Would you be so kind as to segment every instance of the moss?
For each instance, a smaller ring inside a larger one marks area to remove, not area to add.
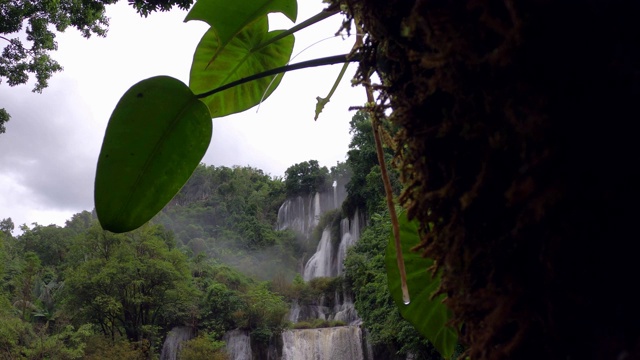
[[[472,359],[608,359],[623,356],[640,357],[639,298],[629,286],[634,260],[632,239],[636,239],[640,175],[636,165],[640,145],[631,126],[640,116],[637,104],[640,94],[640,40],[639,3],[628,1],[595,1],[586,3],[535,1],[344,0],[343,4],[367,33],[356,81],[366,82],[368,74],[375,70],[382,80],[377,106],[372,110],[382,117],[390,107],[389,120],[400,128],[394,141],[402,145],[395,154],[404,187],[400,200],[410,216],[423,223],[423,242],[419,250],[435,259],[443,278],[440,292],[445,294]],[[426,226],[435,223],[432,232]]]
[[[310,321],[303,321],[293,324],[292,327],[294,329],[305,329],[322,328],[326,328],[342,326],[346,326],[346,322],[339,320],[331,320],[315,319]]]

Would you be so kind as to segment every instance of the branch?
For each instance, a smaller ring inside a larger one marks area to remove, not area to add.
[[[343,54],[334,56],[316,59],[276,68],[268,70],[264,72],[252,75],[232,82],[214,89],[201,94],[197,94],[196,97],[201,99],[236,86],[255,80],[269,76],[291,71],[307,68],[350,62],[355,62],[360,60],[360,56],[357,54],[350,56],[347,54]]]

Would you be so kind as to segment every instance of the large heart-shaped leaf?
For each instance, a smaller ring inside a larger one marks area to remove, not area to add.
[[[193,7],[187,15],[184,21],[195,20],[201,20],[206,22],[210,25],[217,36],[219,43],[218,52],[225,48],[230,41],[246,27],[257,19],[264,17],[269,13],[280,12],[287,16],[291,21],[295,22],[297,18],[297,0],[250,0],[233,1],[225,0],[200,0],[195,3]],[[217,52],[213,54],[213,58],[217,57]]]
[[[268,70],[286,65],[290,59],[294,43],[293,35],[287,36],[267,46],[255,51],[255,46],[279,34],[282,30],[268,32],[268,20],[266,16],[245,27],[221,52],[212,63],[213,57],[219,46],[219,42],[211,28],[202,38],[195,52],[190,74],[190,88],[197,94],[203,93],[236,80]],[[212,117],[220,117],[246,110],[258,104],[264,98],[268,97],[279,84],[283,74],[279,74],[249,82],[212,95],[203,99],[209,108]]]
[[[122,97],[114,109],[107,127],[97,166],[94,192],[96,211],[102,227],[113,232],[125,232],[135,229],[149,220],[167,204],[186,182],[206,152],[212,136],[212,124],[207,107],[199,101],[187,86],[179,80],[165,76],[158,76],[141,81],[130,88]]]
[[[410,250],[420,243],[417,222],[408,220],[405,213],[399,214],[400,233],[402,248],[407,276],[407,281],[411,302],[407,305],[403,303],[400,275],[397,265],[395,241],[392,233],[387,248],[385,261],[388,275],[388,283],[391,294],[402,315],[406,319],[424,336],[431,342],[444,358],[448,359],[452,357],[457,341],[457,335],[454,329],[446,325],[451,316],[451,312],[442,302],[444,295],[431,299],[431,295],[435,292],[440,283],[439,277],[433,278],[427,269],[433,264],[433,260],[423,257],[418,253]]]

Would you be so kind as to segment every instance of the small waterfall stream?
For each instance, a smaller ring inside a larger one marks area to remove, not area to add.
[[[178,354],[183,342],[192,339],[194,336],[194,332],[191,327],[183,326],[178,326],[169,331],[167,335],[160,354],[160,360],[177,360]]]
[[[223,339],[226,343],[226,348],[229,359],[234,360],[252,360],[252,353],[249,334],[245,331],[239,330],[238,329],[227,332],[223,337]]]
[[[334,276],[334,266],[332,257],[333,249],[331,235],[331,231],[328,227],[323,230],[322,236],[316,251],[312,257],[310,258],[305,266],[303,277],[306,282],[317,277],[329,277]]]
[[[305,265],[303,276],[305,282],[317,277],[335,277],[341,275],[344,270],[344,262],[348,249],[356,243],[360,236],[361,225],[362,221],[359,211],[357,211],[352,219],[346,218],[341,220],[340,228],[341,238],[337,250],[334,250],[334,242],[331,238],[331,231],[329,227],[324,229],[319,243],[315,252]]]
[[[360,232],[362,227],[361,220],[363,224],[359,210],[356,211],[352,219],[343,218],[340,225],[341,233],[341,239],[337,256],[337,275],[341,275],[344,271],[344,261],[346,258],[347,250],[359,240],[360,236]]]

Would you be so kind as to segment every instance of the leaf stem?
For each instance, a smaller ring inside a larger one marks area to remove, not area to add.
[[[357,54],[352,55],[346,54],[342,54],[323,58],[315,59],[294,64],[280,67],[272,69],[256,74],[234,81],[204,93],[195,95],[198,98],[204,98],[236,86],[255,80],[269,76],[291,71],[307,68],[349,62],[359,61],[361,57]]]
[[[317,120],[325,105],[329,102],[337,87],[341,81],[348,67],[349,63],[345,62],[338,76],[329,92],[325,98],[317,97],[316,113],[315,114],[314,121]]]
[[[259,44],[250,51],[255,52],[283,38],[307,27],[319,22],[336,14],[340,11],[336,10],[327,10],[323,10],[323,11],[283,32],[264,42]]]

